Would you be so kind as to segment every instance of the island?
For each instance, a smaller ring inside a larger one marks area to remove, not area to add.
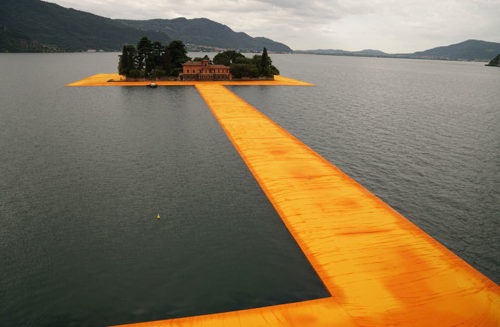
[[[500,67],[500,54],[499,54],[491,60],[490,61],[486,66],[491,66]]]
[[[265,47],[261,55],[254,55],[251,59],[236,51],[230,50],[218,53],[212,60],[207,56],[192,59],[188,57],[186,47],[182,41],[175,40],[164,46],[158,41],[152,42],[146,37],[142,37],[136,46],[130,45],[123,46],[122,53],[119,57],[118,72],[121,76],[125,76],[125,81],[205,81],[236,80],[274,80],[274,75],[279,75],[279,71],[273,64]]]

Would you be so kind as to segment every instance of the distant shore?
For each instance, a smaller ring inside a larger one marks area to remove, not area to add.
[[[476,59],[472,60],[464,59],[455,59],[443,57],[422,57],[406,55],[372,55],[352,54],[344,53],[340,54],[334,53],[318,53],[303,51],[285,52],[271,52],[274,54],[287,54],[291,55],[298,54],[313,55],[330,56],[353,57],[378,58],[410,59],[427,60],[447,61],[468,62],[479,62],[488,63],[490,59]],[[84,51],[76,51],[72,52],[66,51],[52,51],[34,52],[36,51],[28,52],[0,52],[0,54],[47,54],[54,53],[60,54],[64,53],[69,54],[80,54],[87,53],[91,54],[114,53],[120,53],[116,50],[111,50],[109,51],[98,51],[94,52]],[[201,52],[213,53],[214,52],[200,51]],[[494,65],[487,65],[490,66],[496,66]]]
[[[470,62],[488,62],[490,59],[476,59],[472,60],[464,59],[455,59],[444,57],[432,57],[404,55],[370,55],[364,54],[342,53],[319,53],[303,51],[296,51],[292,54],[322,55],[320,56],[335,56],[356,57],[379,58],[384,58],[407,59],[430,60],[447,61]]]

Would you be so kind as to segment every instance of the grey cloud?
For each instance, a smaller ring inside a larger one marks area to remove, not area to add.
[[[253,36],[264,36],[286,43],[295,49],[314,48],[342,48],[350,50],[358,50],[362,48],[375,48],[390,52],[408,52],[461,41],[471,38],[499,41],[498,30],[500,30],[500,0],[359,0],[355,1],[341,0],[191,0],[184,1],[158,0],[139,1],[134,0],[47,0],[64,6],[87,11],[112,18],[144,19],[185,17],[190,18],[205,17],[227,25],[236,31],[243,31]]]

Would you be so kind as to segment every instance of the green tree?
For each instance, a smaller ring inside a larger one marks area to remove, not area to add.
[[[232,74],[234,78],[255,78],[259,76],[259,72],[257,66],[253,64],[252,64],[235,63],[230,65],[230,69]]]
[[[208,61],[212,62],[208,56],[208,55],[203,56],[205,57],[196,57],[191,60],[194,62],[200,62],[204,60],[210,60]]]
[[[212,63],[212,59],[211,61],[209,57],[208,56],[208,55],[206,55],[201,59],[203,60],[207,60],[211,63]]]
[[[127,77],[138,78],[144,78],[144,72],[143,70],[133,69],[132,69]]]
[[[267,52],[267,50],[264,46],[263,52],[261,57],[260,69],[259,73],[264,76],[272,76],[272,70],[271,65],[272,67],[272,61]]]
[[[129,76],[130,72],[135,69],[136,69],[135,63],[136,51],[135,47],[132,45],[124,45],[123,48],[122,53],[119,57],[119,60],[118,71],[120,75]]]
[[[152,43],[152,50],[151,54],[152,58],[151,59],[154,69],[160,69],[162,65],[162,57],[164,54],[164,48],[163,46],[160,42],[156,41]]]
[[[279,71],[272,64],[271,58],[269,56],[265,47],[262,54],[263,55],[255,55],[251,58],[248,58],[236,52],[230,53],[225,52],[221,53],[220,60],[226,60],[226,62],[230,61],[229,56],[235,53],[237,55],[234,55],[230,66],[233,77],[238,78],[254,78],[262,76],[268,77],[272,77],[274,75],[278,75]],[[215,57],[214,60],[215,63]]]
[[[185,46],[182,41],[178,40],[174,40],[166,47],[165,51],[164,70],[171,76],[177,76],[182,70],[182,65],[191,59],[187,55],[187,51]]]
[[[245,64],[250,65],[248,64],[253,64],[253,63],[252,59],[243,56],[241,57],[237,57],[233,62],[233,63],[240,64]]]
[[[260,55],[254,55],[252,59],[251,60],[254,65],[258,68],[259,74],[263,73],[262,72],[261,63],[262,65],[262,56]]]
[[[224,65],[228,66],[233,63],[236,63],[237,58],[246,58],[242,54],[236,51],[232,50],[228,50],[217,54],[213,59],[213,63],[219,65]]]
[[[168,75],[167,72],[160,68],[156,68],[152,70],[150,77],[153,79],[159,78],[164,76]]]
[[[270,69],[271,75],[280,75],[280,71],[273,65],[271,65]]]
[[[500,68],[500,54],[497,55],[497,56],[490,60],[488,64],[485,65],[487,66],[499,66]]]
[[[151,63],[146,61],[150,58],[152,50],[152,44],[150,40],[145,36],[140,39],[140,40],[137,45],[137,47],[136,66],[138,70],[144,70],[146,73],[147,69],[152,70]]]
[[[225,53],[227,52],[221,52],[223,53],[218,53],[218,54],[214,56],[213,61],[214,64],[220,65],[224,65],[229,66],[231,63],[230,57]]]

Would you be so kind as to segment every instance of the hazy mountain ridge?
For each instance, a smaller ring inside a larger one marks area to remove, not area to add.
[[[366,49],[358,51],[350,51],[338,49],[318,49],[314,50],[297,50],[294,52],[299,53],[306,53],[323,54],[352,55],[369,55],[367,56],[389,55],[383,51],[371,49]]]
[[[371,50],[351,51],[327,49],[309,50],[296,51],[296,53],[321,54],[328,55],[340,55],[363,56],[385,57],[423,59],[459,60],[470,61],[489,61],[500,52],[500,43],[490,42],[479,40],[468,40],[459,43],[446,46],[442,46],[423,51],[418,51],[413,53],[391,54],[378,50]]]
[[[243,32],[236,32],[227,26],[205,18],[187,19],[183,17],[174,19],[130,20],[115,20],[132,27],[147,31],[163,32],[169,35],[174,39],[179,39],[192,44],[222,48],[227,49],[235,49],[253,51],[261,51],[265,46],[269,51],[285,52],[289,52],[293,51],[286,45],[263,37],[252,37]]]
[[[117,50],[121,48],[124,43],[136,43],[144,34],[153,39],[165,42],[171,40],[169,36],[164,33],[140,31],[110,19],[84,12],[37,0],[19,0],[11,1],[0,1],[0,23],[10,34],[8,45],[17,42],[15,35],[22,35],[40,44],[47,49],[57,49],[61,51],[78,51],[90,49]],[[29,49],[8,47],[5,51],[25,51]]]
[[[423,51],[413,53],[412,56],[424,58],[428,57],[453,60],[475,60],[488,61],[496,55],[500,53],[500,43],[490,42],[479,40],[468,40],[463,42],[446,46],[442,46]]]
[[[227,26],[204,18],[188,19],[184,18],[141,20],[115,20],[37,0],[0,0],[0,52],[44,52],[67,51],[84,51],[88,49],[101,49],[109,51],[120,50],[124,44],[134,44],[143,36],[165,43],[173,39],[180,39],[190,44],[192,49],[216,51],[223,49],[237,49],[243,51],[261,51],[263,47],[276,52],[293,52],[288,46],[264,37],[252,37],[242,32],[235,32]],[[483,61],[488,61],[500,53],[500,43],[477,40],[468,40],[463,42],[412,53],[390,54],[379,50],[367,49],[359,51],[348,51],[337,49],[323,49],[295,51],[297,53],[306,53],[332,55],[366,56],[405,58]]]
[[[90,49],[113,51],[121,50],[123,44],[135,44],[143,36],[148,36],[151,40],[166,43],[174,39],[180,39],[187,43],[197,44],[215,48],[224,48],[257,51],[261,51],[264,46],[273,51],[291,52],[288,46],[263,37],[253,38],[245,33],[232,31],[229,27],[204,18],[189,20],[182,18],[168,20],[130,21],[112,19],[38,0],[0,0],[0,52],[39,52],[62,51],[84,51]]]

